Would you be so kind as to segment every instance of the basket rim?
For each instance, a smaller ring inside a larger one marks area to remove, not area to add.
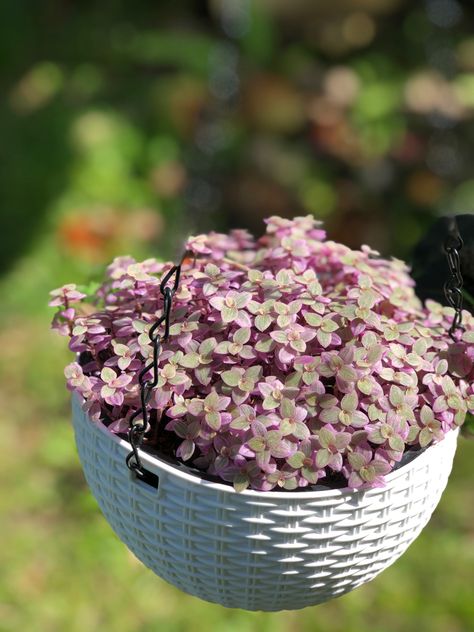
[[[399,478],[415,467],[423,467],[437,452],[449,447],[452,442],[456,442],[459,432],[459,426],[448,431],[442,440],[429,445],[417,454],[408,462],[385,476],[386,485],[382,487],[355,489],[349,487],[337,488],[325,488],[307,491],[276,491],[272,490],[264,491],[249,489],[237,492],[231,483],[209,481],[200,476],[184,464],[178,463],[172,464],[161,458],[139,449],[140,458],[150,470],[159,476],[161,472],[177,477],[184,481],[208,490],[267,500],[278,499],[310,500],[325,498],[339,498],[343,496],[362,494],[367,495],[373,495],[384,491]],[[133,449],[128,441],[109,431],[102,421],[93,421],[81,405],[84,400],[73,392],[72,401],[74,410],[74,402],[79,408],[85,423],[91,424],[92,428],[101,433],[113,443],[117,445],[124,456],[124,468],[126,468],[125,457]]]

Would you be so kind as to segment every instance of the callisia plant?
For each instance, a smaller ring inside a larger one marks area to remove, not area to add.
[[[317,484],[356,488],[384,486],[384,478],[407,453],[440,441],[448,431],[462,424],[468,412],[474,412],[474,318],[466,312],[455,342],[447,335],[454,311],[430,300],[423,306],[414,293],[414,283],[404,262],[384,259],[367,245],[356,251],[328,239],[319,223],[310,216],[290,220],[272,216],[266,220],[266,233],[257,240],[243,230],[202,235],[188,239],[179,288],[173,298],[171,334],[159,357],[159,381],[149,402],[150,418],[159,424],[148,432],[144,449],[167,451],[170,456],[243,490],[299,489]],[[147,331],[162,313],[163,303],[159,289],[160,279],[174,265],[149,259],[140,263],[129,257],[118,257],[108,266],[105,281],[89,295],[71,284],[53,291],[50,305],[57,307],[53,328],[70,339],[69,347],[79,358],[65,368],[68,388],[78,394],[93,423],[104,423],[111,432],[126,437],[131,416],[140,406],[138,374],[151,359],[152,349]]]

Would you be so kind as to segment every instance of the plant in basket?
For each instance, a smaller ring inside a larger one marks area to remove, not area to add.
[[[257,240],[242,230],[191,237],[186,244],[186,254],[179,267],[152,259],[139,263],[130,257],[119,257],[108,267],[105,281],[90,294],[70,284],[52,292],[51,305],[58,307],[52,327],[70,339],[69,347],[78,357],[65,370],[68,388],[76,394],[89,428],[101,426],[101,441],[108,437],[128,455],[127,462],[138,473],[159,463],[186,464],[191,477],[206,489],[226,490],[226,509],[240,497],[287,503],[316,502],[318,494],[357,504],[377,487],[385,497],[411,461],[427,467],[420,456],[454,435],[469,411],[474,413],[474,318],[464,311],[462,327],[451,328],[454,310],[428,300],[424,306],[417,298],[406,265],[397,259],[385,260],[367,246],[358,251],[328,240],[319,223],[309,216],[288,220],[273,216],[266,220],[266,233]],[[207,592],[194,577],[188,586],[165,569],[162,562],[143,561],[173,583],[205,598],[243,607],[269,609],[305,606],[345,592],[374,575],[380,568],[345,579],[336,574],[317,594],[295,597],[302,586],[279,580],[292,602],[284,601],[278,591],[249,592],[241,601]],[[282,544],[287,545],[301,531],[302,550],[310,553],[317,535],[310,515],[288,530]],[[427,522],[449,476],[450,465],[420,526]],[[400,538],[400,547],[392,546],[394,559],[409,545]],[[302,555],[304,569],[313,568],[315,561]],[[165,479],[174,466],[169,466],[156,474]],[[246,548],[253,536],[249,531],[243,536]],[[280,575],[284,573],[281,558],[276,566]],[[368,551],[369,536],[361,535]],[[250,560],[258,553],[249,548]],[[274,536],[253,533],[261,539]]]

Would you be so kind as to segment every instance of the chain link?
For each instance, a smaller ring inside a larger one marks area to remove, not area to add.
[[[457,342],[455,334],[456,330],[463,329],[462,324],[463,292],[463,278],[461,268],[461,264],[460,251],[463,246],[463,241],[459,232],[456,220],[454,217],[449,220],[449,233],[444,245],[450,275],[444,285],[444,292],[447,302],[455,311],[452,323],[448,332],[453,341]]]
[[[153,354],[152,361],[141,370],[138,377],[140,392],[140,407],[132,415],[129,421],[128,438],[132,448],[131,452],[126,456],[126,465],[134,472],[138,478],[144,478],[145,472],[139,453],[140,448],[148,428],[148,414],[147,407],[154,388],[157,386],[159,377],[158,372],[158,363],[163,343],[169,339],[171,309],[174,295],[178,289],[181,275],[181,268],[187,253],[185,253],[178,264],[173,266],[163,278],[160,284],[160,291],[163,298],[163,307],[162,314],[154,323],[149,331],[149,338],[152,346]],[[158,330],[164,322],[164,332],[162,336]],[[174,282],[170,288],[168,284],[174,275]],[[147,379],[147,374],[152,371],[152,379]]]

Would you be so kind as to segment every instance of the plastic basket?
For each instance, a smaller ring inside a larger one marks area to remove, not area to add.
[[[157,489],[137,479],[124,464],[132,446],[111,433],[102,424],[93,422],[82,409],[80,398],[73,396],[73,418],[77,447],[87,481],[103,513],[118,536],[141,561],[163,579],[190,594],[229,607],[270,611],[301,608],[323,602],[346,593],[373,578],[397,559],[416,538],[426,524],[439,501],[451,471],[458,431],[450,431],[443,441],[429,447],[403,466],[389,474],[384,488],[357,491],[346,489],[282,492],[261,492],[250,490],[238,493],[229,485],[206,481],[186,468],[176,466],[140,451],[145,468],[159,477]]]

